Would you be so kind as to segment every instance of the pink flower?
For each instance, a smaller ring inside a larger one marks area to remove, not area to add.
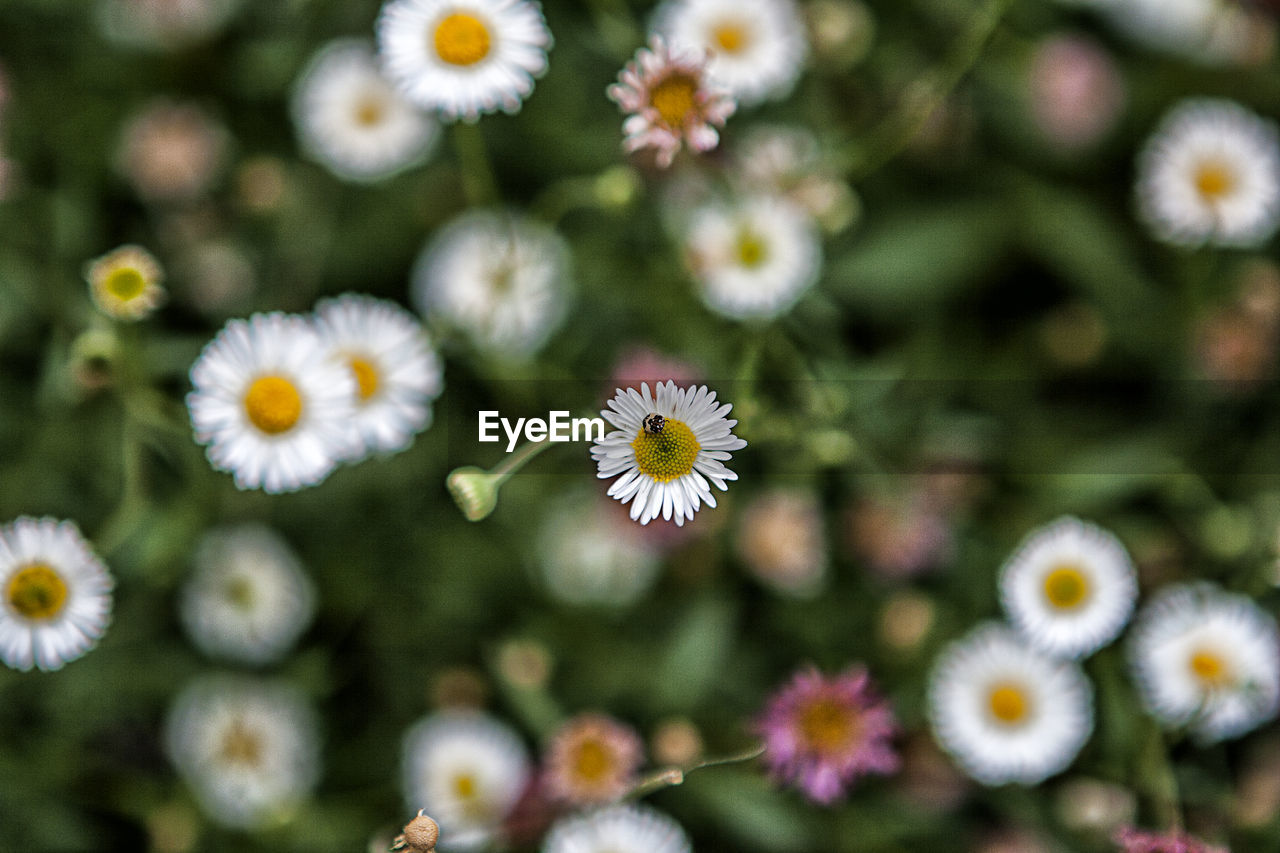
[[[1141,831],[1131,827],[1124,827],[1115,834],[1114,841],[1124,853],[1230,853],[1226,848],[1211,846],[1199,839],[1177,830],[1172,830],[1166,833],[1157,833]]]
[[[606,94],[629,114],[624,123],[624,148],[629,152],[650,148],[655,148],[657,165],[661,168],[669,167],[683,142],[695,151],[707,151],[716,147],[720,138],[715,127],[721,127],[736,108],[736,102],[726,90],[711,86],[705,75],[706,59],[682,55],[673,55],[661,38],[653,36],[648,48],[641,48],[619,74],[619,82],[609,87]]]
[[[876,694],[865,667],[857,665],[830,679],[811,666],[799,672],[770,699],[755,729],[765,740],[764,760],[776,782],[794,785],[815,802],[826,805],[838,800],[855,780],[863,775],[893,773],[901,763],[890,741],[897,731],[897,724],[889,704]]]
[[[1029,83],[1033,118],[1041,131],[1049,140],[1064,149],[1082,149],[1098,141],[1117,121],[1127,99],[1123,78],[1113,59],[1104,49],[1088,38],[1072,35],[1057,35],[1044,40],[1037,47],[1030,71]]]
[[[551,740],[545,759],[547,790],[557,798],[576,805],[610,802],[626,794],[635,783],[637,771],[644,759],[642,741],[632,728],[602,714],[588,713],[580,715],[565,723]]]

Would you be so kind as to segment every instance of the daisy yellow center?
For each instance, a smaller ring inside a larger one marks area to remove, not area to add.
[[[491,34],[485,23],[475,16],[462,12],[455,12],[443,18],[436,27],[434,34],[434,44],[436,52],[440,59],[449,64],[464,67],[473,65],[481,61],[489,54],[491,47]]]
[[[380,383],[378,371],[369,360],[358,357],[351,357],[349,363],[358,385],[358,394],[361,401],[367,401],[377,392]]]
[[[683,128],[688,114],[695,108],[695,97],[697,90],[697,82],[691,75],[676,73],[666,77],[654,86],[650,92],[650,102],[664,123],[675,129]]]
[[[1236,184],[1236,178],[1232,170],[1222,163],[1211,161],[1202,164],[1197,168],[1194,178],[1196,189],[1204,199],[1211,202],[1220,200],[1231,193],[1234,189]]]
[[[749,39],[747,28],[737,21],[725,21],[714,27],[711,34],[714,46],[724,52],[732,54],[738,53],[745,48]]]
[[[1202,686],[1208,689],[1226,687],[1230,685],[1234,679],[1231,667],[1226,659],[1220,654],[1213,650],[1205,648],[1198,648],[1193,651],[1188,660],[1189,669]]]
[[[256,379],[250,386],[243,400],[246,413],[251,423],[264,433],[274,435],[286,432],[295,426],[301,416],[303,406],[301,394],[291,381],[280,376],[268,375]]]
[[[27,619],[45,621],[53,619],[62,611],[68,596],[67,586],[60,574],[49,565],[42,563],[34,563],[19,569],[10,579],[5,590],[5,598],[14,611]]]
[[[147,282],[143,274],[135,268],[126,266],[115,269],[107,274],[103,283],[104,290],[116,299],[126,302],[133,300],[142,294],[146,288]]]
[[[386,105],[383,99],[370,95],[361,99],[356,105],[355,118],[356,123],[362,127],[374,127],[382,122],[386,114]]]
[[[260,737],[241,721],[237,720],[225,733],[220,747],[220,757],[226,763],[250,768],[260,765],[263,748]]]
[[[810,749],[820,752],[834,752],[847,746],[855,734],[857,726],[856,716],[849,708],[832,699],[819,699],[807,705],[799,714],[798,727],[801,735]]]
[[[693,432],[684,422],[667,417],[661,433],[653,434],[641,428],[632,444],[638,469],[644,475],[659,482],[666,483],[688,474],[692,471],[700,446]]]
[[[454,793],[459,798],[465,800],[473,799],[476,795],[477,791],[477,787],[475,779],[471,774],[461,773],[454,777],[453,782]]]
[[[253,585],[247,577],[236,577],[229,580],[224,587],[224,593],[227,600],[237,607],[246,610],[251,608],[255,598]]]
[[[990,691],[988,697],[988,702],[990,713],[997,721],[1008,726],[1016,726],[1026,721],[1030,711],[1030,701],[1024,689],[1014,684],[1002,683],[994,686]]]
[[[1088,578],[1080,568],[1074,565],[1065,564],[1057,566],[1045,576],[1044,591],[1046,598],[1051,606],[1060,610],[1071,610],[1080,606],[1088,599],[1090,591]]]
[[[741,266],[751,269],[757,268],[767,260],[768,254],[767,244],[762,236],[751,230],[744,227],[738,234],[735,248],[737,259]]]
[[[577,746],[574,753],[572,765],[574,775],[580,779],[590,782],[597,782],[608,777],[614,768],[612,752],[603,744],[597,740],[587,740]]]

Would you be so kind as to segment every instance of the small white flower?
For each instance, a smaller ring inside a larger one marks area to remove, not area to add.
[[[301,144],[307,154],[341,178],[369,182],[387,177],[424,159],[439,136],[439,123],[403,99],[380,72],[371,48],[362,41],[345,39],[329,43],[318,52],[300,76],[292,98],[292,117]]]
[[[704,386],[680,388],[670,381],[657,386],[653,395],[645,382],[638,393],[634,388],[620,389],[600,414],[616,428],[594,444],[590,454],[597,462],[599,479],[615,478],[607,494],[623,503],[632,502],[630,517],[644,525],[660,515],[665,520],[674,520],[678,526],[693,517],[701,502],[716,507],[710,483],[723,491],[738,476],[724,465],[731,457],[731,452],[745,447],[747,443],[730,432],[737,422],[726,417],[733,405],[716,403],[716,393]]]
[[[602,809],[582,816],[563,818],[551,826],[542,848],[543,853],[691,853],[692,847],[683,829],[671,818],[647,806],[619,805]]]
[[[409,100],[425,108],[436,109],[443,118],[473,121],[481,114],[500,110],[514,114],[534,89],[534,79],[545,73],[552,37],[537,3],[526,0],[393,0],[384,6],[376,25],[379,50],[387,76]]]
[[[0,658],[11,668],[27,671],[35,667],[45,671],[54,671],[90,651],[104,633],[111,619],[113,578],[73,522],[23,516],[0,528],[0,641]]]
[[[928,713],[937,740],[969,775],[988,786],[1014,782],[1032,786],[1068,767],[1086,742],[1093,728],[1092,687],[1077,664],[1053,659],[1031,648],[1014,632],[1000,624],[986,623],[944,649],[930,676],[928,692]]]
[[[787,310],[817,281],[822,259],[820,236],[811,218],[793,204],[775,197],[760,196],[732,205],[717,203],[700,208],[691,217],[685,238],[686,259],[697,281],[701,297],[711,310],[735,319],[776,317]]]
[[[476,712],[436,712],[420,721],[405,735],[403,754],[404,788],[409,810],[424,809],[441,827],[441,849],[474,849],[487,843],[518,800],[530,778],[530,764],[527,750],[514,730],[490,716]]]
[[[668,40],[673,49],[709,54],[708,73],[713,80],[724,86],[744,105],[785,97],[794,88],[808,53],[808,42],[800,10],[792,0],[668,0],[655,12],[654,29]]]
[[[1258,12],[1230,0],[1094,0],[1094,4],[1104,11],[1116,28],[1138,42],[1158,50],[1180,55],[1197,62],[1210,65],[1237,64],[1248,61],[1258,50],[1259,27]]]
[[[151,254],[139,246],[125,244],[88,264],[84,276],[89,283],[91,296],[98,308],[106,314],[121,320],[134,321],[146,317],[164,302],[167,294],[162,286],[163,270]]]
[[[1015,628],[1042,651],[1055,656],[1078,659],[1094,652],[1114,639],[1131,617],[1137,593],[1136,572],[1122,543],[1106,530],[1067,516],[1030,533],[1002,568],[999,586],[1003,606]]]
[[[823,591],[827,582],[829,558],[820,504],[815,494],[809,490],[776,488],[757,496],[741,513],[735,538],[736,550],[740,560],[757,580],[778,594],[799,599],[813,599]]]
[[[391,453],[407,449],[416,434],[431,424],[432,403],[443,389],[442,366],[420,322],[409,312],[393,302],[362,295],[349,294],[319,302],[316,307],[316,326],[333,359],[350,370],[356,380],[356,412],[349,425],[356,435],[353,445],[357,453]]]
[[[566,316],[569,298],[569,250],[563,239],[545,225],[511,214],[489,211],[473,211],[459,217],[442,228],[420,254],[412,274],[412,296],[419,311],[428,318],[439,316],[444,322],[465,332],[477,347],[493,354],[519,360],[535,352]]]
[[[1194,99],[1182,102],[1167,115],[1140,154],[1137,190],[1140,214],[1158,239],[1177,245],[1215,244],[1223,246],[1256,247],[1272,237],[1280,221],[1280,139],[1274,125],[1230,100]]]
[[[293,646],[314,615],[316,594],[312,583],[303,571],[296,554],[279,534],[261,524],[246,524],[208,532],[196,547],[194,572],[181,591],[180,614],[191,640],[208,655],[257,665],[277,661]]]
[[[350,422],[355,410],[356,382],[349,367],[329,359],[327,347],[306,318],[274,312],[230,321],[204,349],[191,369],[192,392],[186,397],[197,441],[207,446],[207,456],[215,469],[232,472],[238,489],[263,488],[268,494],[291,491],[323,481],[340,460],[352,454]]]
[[[167,719],[165,742],[169,757],[192,790],[203,810],[215,821],[228,827],[250,829],[288,815],[308,796],[318,780],[320,768],[318,735],[314,712],[296,692],[285,685],[220,676],[196,680],[178,696]]]
[[[1280,638],[1274,618],[1244,595],[1225,592],[1209,583],[1175,585],[1162,590],[1139,612],[1129,638],[1129,657],[1144,705],[1160,721],[1170,727],[1189,726],[1198,739],[1207,743],[1237,737],[1275,718],[1280,702]]]
[[[570,605],[600,605],[623,607],[632,604],[651,588],[657,576],[661,561],[656,550],[619,511],[615,518],[616,507],[595,495],[572,495],[556,504],[537,537],[537,560],[546,589],[557,600]]]

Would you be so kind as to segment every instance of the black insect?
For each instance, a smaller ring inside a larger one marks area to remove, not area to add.
[[[650,413],[645,416],[642,421],[642,427],[648,433],[656,435],[662,433],[665,425],[665,418],[661,415],[654,413]]]

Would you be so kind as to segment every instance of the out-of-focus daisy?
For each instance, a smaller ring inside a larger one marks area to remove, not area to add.
[[[163,303],[167,294],[162,286],[163,270],[151,254],[139,246],[124,245],[89,263],[86,268],[85,273],[93,300],[99,309],[110,316],[125,320],[138,320],[147,316]]]
[[[542,579],[550,595],[565,604],[622,607],[632,604],[651,588],[657,577],[660,561],[657,543],[652,543],[626,518],[609,512],[609,507],[596,495],[571,495],[554,504],[536,539],[535,554]]]
[[[361,295],[348,294],[319,302],[316,307],[316,326],[332,357],[349,369],[356,381],[356,412],[349,426],[358,435],[353,447],[360,453],[369,452],[391,453],[408,448],[416,434],[429,426],[432,414],[431,403],[443,389],[442,365],[418,319],[394,302]]]
[[[1068,658],[1082,658],[1113,640],[1131,617],[1137,593],[1136,571],[1122,543],[1108,531],[1066,516],[1029,534],[1002,568],[999,585],[1003,606],[1014,626],[1034,645],[1050,655]]]
[[[582,816],[562,819],[553,825],[544,842],[542,849],[543,853],[691,853],[692,848],[684,831],[674,820],[655,810],[644,806],[621,805],[607,808]]]
[[[693,212],[684,239],[686,259],[698,285],[701,298],[713,311],[734,319],[772,318],[788,310],[817,280],[822,260],[821,240],[811,218],[793,204],[777,197],[759,196],[733,204],[713,203]]]
[[[594,444],[590,455],[597,461],[599,479],[616,478],[607,493],[623,503],[632,502],[630,517],[644,525],[658,516],[682,526],[684,519],[692,519],[701,502],[716,506],[709,483],[723,491],[738,476],[724,465],[735,451],[746,446],[746,441],[734,436],[731,430],[738,422],[726,417],[733,405],[716,403],[716,393],[704,386],[680,388],[668,380],[651,394],[646,382],[638,393],[634,388],[620,389],[600,414],[616,428]]]
[[[224,166],[228,145],[228,135],[225,129],[199,108],[187,103],[175,104],[165,100],[158,100],[149,104],[126,124],[117,158],[117,167],[144,200],[159,202],[180,202],[195,199],[207,191]]]
[[[820,508],[814,494],[800,490],[775,490],[755,498],[741,514],[735,539],[736,550],[739,557],[754,577],[767,587],[783,595],[799,598],[811,598],[821,591],[826,581],[828,564],[827,545]]]
[[[1175,585],[1162,590],[1141,610],[1130,633],[1128,653],[1143,703],[1154,716],[1167,726],[1188,727],[1204,743],[1237,737],[1274,718],[1280,705],[1280,638],[1274,618],[1245,595],[1228,593],[1210,584]]]
[[[918,575],[944,563],[955,547],[955,536],[945,503],[926,489],[915,489],[902,493],[867,495],[847,512],[847,533],[850,546],[872,571],[890,580],[898,580]]]
[[[202,651],[212,656],[254,664],[269,663],[280,659],[293,645],[313,618],[316,597],[314,587],[288,543],[277,532],[258,524],[246,524],[207,532],[196,547],[194,572],[181,591],[180,612],[189,636]]]
[[[319,51],[299,77],[292,99],[292,116],[302,147],[312,157],[341,178],[374,181],[393,174],[424,159],[440,133],[437,122],[403,99],[380,72],[372,51],[364,41],[344,39],[329,43]]]
[[[1139,212],[1158,239],[1178,245],[1214,244],[1223,246],[1256,247],[1271,237],[1280,223],[1280,139],[1274,125],[1230,100],[1194,99],[1181,102],[1166,116],[1140,154],[1137,188]]]
[[[709,53],[708,72],[713,80],[722,84],[744,105],[785,97],[794,87],[808,53],[805,25],[798,8],[792,0],[668,0],[655,12],[654,27],[677,50]]]
[[[545,783],[552,796],[574,805],[605,803],[623,797],[635,783],[638,770],[644,758],[642,741],[634,729],[602,714],[589,713],[580,715],[563,724],[553,737],[547,749],[545,760],[546,774]]]
[[[1095,0],[1116,27],[1136,41],[1155,49],[1177,54],[1207,65],[1237,65],[1257,61],[1258,54],[1268,55],[1271,49],[1267,42],[1275,33],[1259,12],[1230,0]]]
[[[105,35],[113,41],[127,45],[150,48],[173,49],[211,36],[221,28],[240,5],[240,0],[100,0],[97,4],[97,19]]]
[[[970,776],[989,786],[1013,782],[1032,785],[1068,767],[1088,739],[1093,727],[1092,687],[1075,663],[1054,659],[1031,648],[1016,633],[1000,624],[985,624],[949,645],[942,653],[929,679],[928,713],[937,740]]]
[[[411,810],[423,809],[439,823],[443,849],[470,849],[486,844],[515,805],[530,778],[530,765],[525,745],[511,728],[495,719],[478,712],[448,711],[428,716],[413,726],[405,737],[403,755],[404,790]]]
[[[1043,40],[1036,48],[1028,75],[1028,89],[1032,117],[1043,136],[1061,150],[1079,150],[1094,144],[1113,127],[1123,108],[1127,97],[1124,79],[1112,56],[1092,39],[1073,34],[1058,34]]]
[[[282,684],[216,676],[193,682],[178,696],[167,719],[165,738],[168,755],[210,818],[233,828],[253,828],[290,814],[309,795],[318,780],[320,769],[319,740],[314,712],[297,692]]]
[[[880,775],[895,772],[901,762],[891,743],[898,727],[890,706],[876,693],[865,667],[853,666],[838,676],[827,678],[812,667],[798,672],[790,682],[771,697],[755,728],[764,737],[764,760],[776,780],[793,785],[818,804],[830,804],[843,796],[855,780],[866,775]]]
[[[34,667],[50,672],[90,651],[104,633],[111,619],[113,578],[73,522],[23,516],[0,528],[0,593],[4,598],[0,611],[0,659],[11,668],[27,671]]]
[[[468,212],[442,228],[419,256],[412,274],[414,304],[426,317],[437,317],[466,333],[478,348],[509,358],[524,358],[537,350],[565,317],[569,300],[570,257],[567,244],[550,227],[512,214],[490,211]]]
[[[654,35],[648,48],[641,48],[619,74],[619,82],[609,87],[607,95],[629,114],[624,123],[624,147],[629,153],[652,147],[656,152],[656,163],[661,169],[670,166],[683,143],[693,151],[700,152],[714,149],[720,140],[717,130],[736,109],[736,103],[727,91],[709,83],[704,72],[706,63],[701,54],[689,55],[673,54],[661,38]]]
[[[197,442],[207,445],[207,456],[215,469],[232,472],[238,489],[262,488],[269,493],[292,491],[321,482],[343,457],[350,456],[357,384],[350,367],[329,358],[329,349],[306,319],[277,312],[229,322],[205,348],[191,369],[192,392],[186,397]]]
[[[850,225],[858,215],[860,203],[846,182],[823,160],[821,145],[812,132],[800,127],[767,124],[754,126],[736,147],[730,176],[744,193],[766,193],[786,199],[810,215],[830,233],[837,233]]]
[[[444,118],[474,121],[481,114],[501,110],[514,114],[534,89],[534,79],[545,72],[552,38],[538,3],[527,0],[393,0],[383,7],[376,25],[379,50],[387,76],[409,100],[425,108],[436,109]]]

